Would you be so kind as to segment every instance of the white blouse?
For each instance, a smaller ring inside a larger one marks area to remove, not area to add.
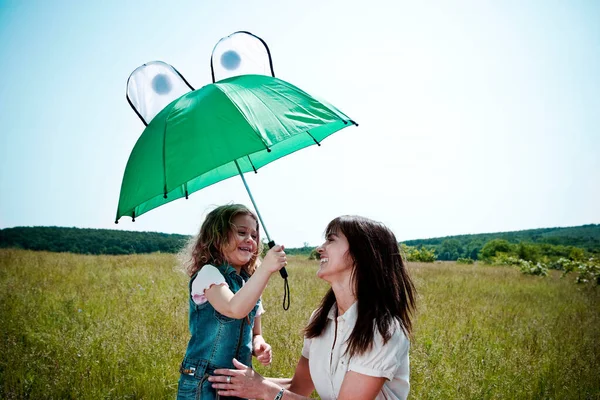
[[[383,377],[387,379],[381,391],[377,396],[377,400],[399,399],[406,400],[409,390],[409,352],[410,342],[404,334],[398,322],[389,341],[384,344],[381,335],[377,329],[371,350],[351,358],[344,354],[347,348],[347,341],[354,327],[357,317],[357,301],[342,315],[337,317],[337,336],[335,318],[337,304],[332,307],[329,312],[327,325],[319,337],[309,339],[305,337],[302,355],[309,360],[310,375],[317,391],[322,400],[332,400],[337,398],[347,371],[352,371],[365,375],[376,377]]]

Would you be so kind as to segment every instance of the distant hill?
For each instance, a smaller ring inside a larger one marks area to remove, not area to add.
[[[58,252],[67,252],[98,255],[103,254],[115,255],[158,252],[177,253],[191,236],[176,234],[168,234],[156,232],[146,232],[100,229],[71,228],[67,227],[15,227],[11,228],[0,229],[0,248],[19,248],[31,250]],[[305,246],[298,248],[286,248],[287,254],[310,254],[314,247]]]
[[[69,252],[85,254],[124,254],[162,252],[175,253],[182,248],[189,237],[184,235],[159,233],[155,232],[145,232],[99,229],[92,229],[57,227],[14,227],[0,230],[0,248],[7,248],[11,247],[34,250],[42,250],[56,252]]]
[[[600,224],[589,224],[575,227],[567,227],[545,228],[516,231],[462,235],[403,241],[405,245],[419,247],[423,246],[434,249],[439,259],[456,259],[456,253],[460,253],[458,257],[469,257],[475,259],[478,252],[489,241],[495,239],[502,239],[514,244],[521,243],[535,243],[533,244],[581,248],[590,253],[600,254]]]
[[[0,248],[18,248],[59,252],[69,252],[87,254],[124,254],[160,252],[174,253],[180,250],[188,239],[186,235],[102,229],[93,229],[58,227],[14,227],[0,230]],[[455,260],[460,257],[477,258],[478,253],[487,242],[494,239],[503,239],[511,243],[534,243],[560,249],[564,247],[564,251],[567,255],[570,247],[580,247],[589,253],[600,254],[600,224],[590,224],[576,227],[531,229],[519,231],[450,236],[444,237],[403,241],[405,245],[434,249],[439,260]],[[306,246],[299,248],[285,248],[289,254],[309,254],[313,247]]]

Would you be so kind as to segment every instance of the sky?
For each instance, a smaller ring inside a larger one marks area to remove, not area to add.
[[[360,125],[334,133],[319,146],[311,146],[268,165],[246,178],[271,238],[290,247],[320,244],[327,222],[341,214],[357,214],[386,223],[400,240],[454,235],[600,223],[600,2],[579,0],[433,1],[343,1],[307,0],[302,2],[250,1],[104,1],[100,2],[0,0],[0,228],[19,226],[60,226],[195,234],[207,213],[217,205],[234,202],[252,205],[239,177],[234,177],[146,213],[133,222],[127,217],[114,224],[121,182],[129,154],[144,127],[124,98],[128,74],[144,63],[158,59],[174,66],[197,89],[211,82],[210,55],[218,39],[244,29],[262,38],[269,46],[276,76],[336,106]]]

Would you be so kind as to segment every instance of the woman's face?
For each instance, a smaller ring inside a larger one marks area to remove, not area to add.
[[[249,263],[253,256],[257,251],[257,232],[256,228],[257,224],[256,220],[250,215],[237,215],[232,221],[233,226],[228,235],[228,242],[223,250],[223,254],[225,258],[233,267],[240,268]]]
[[[317,273],[318,277],[330,282],[344,278],[351,274],[352,270],[353,264],[349,251],[349,244],[347,239],[343,233],[339,231],[337,233],[329,235],[326,239],[325,243],[318,247],[317,251],[320,255],[320,267]]]

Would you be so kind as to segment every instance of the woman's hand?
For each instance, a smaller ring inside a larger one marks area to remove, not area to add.
[[[261,264],[261,269],[263,268],[271,273],[275,272],[279,270],[287,265],[287,260],[283,245],[276,245],[268,251],[263,260]]]
[[[212,383],[212,387],[216,389],[218,394],[222,396],[233,396],[245,398],[274,398],[279,391],[280,387],[266,379],[258,373],[233,358],[233,363],[236,369],[218,369],[214,371],[215,376],[211,376],[207,379]]]
[[[255,335],[253,339],[253,354],[262,365],[267,366],[272,363],[272,349],[270,345],[266,343],[262,335]]]

